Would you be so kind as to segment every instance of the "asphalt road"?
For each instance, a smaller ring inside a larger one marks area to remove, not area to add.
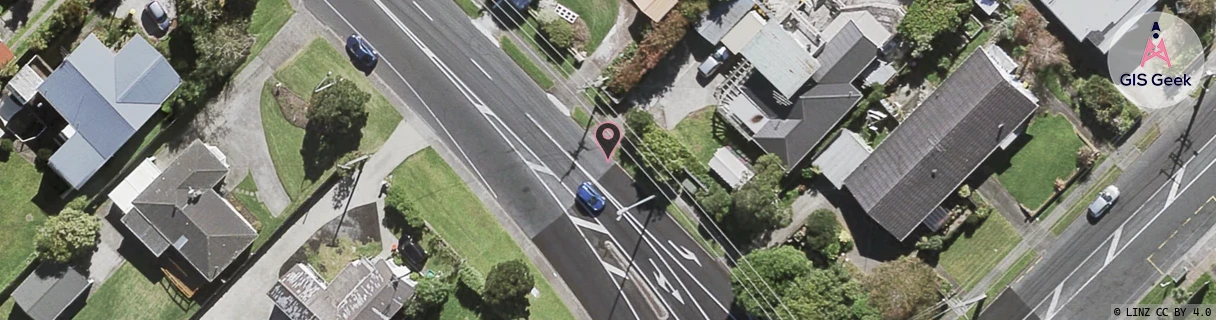
[[[1021,281],[1016,282],[987,308],[982,317],[986,319],[1076,319],[1109,318],[1112,304],[1136,303],[1136,299],[1166,274],[1173,272],[1183,254],[1216,223],[1216,171],[1207,170],[1216,162],[1216,147],[1206,146],[1216,134],[1216,95],[1208,94],[1198,110],[1174,121],[1172,126],[1162,128],[1162,135],[1115,183],[1121,190],[1121,197],[1106,215],[1098,220],[1079,218],[1047,250],[1047,255],[1030,269]]]
[[[640,197],[618,167],[607,164],[583,129],[557,110],[544,93],[496,46],[472,26],[467,17],[450,1],[369,0],[353,1],[306,0],[305,5],[318,19],[339,34],[360,33],[379,50],[382,60],[374,71],[459,154],[481,180],[467,183],[483,183],[556,268],[594,319],[727,319],[732,300],[728,273],[667,216],[651,212],[632,212],[626,219],[616,220],[616,208],[630,204]],[[586,217],[572,208],[574,186],[586,180],[596,181],[614,204],[599,218]]]

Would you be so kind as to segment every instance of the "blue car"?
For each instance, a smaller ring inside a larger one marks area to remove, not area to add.
[[[346,50],[353,58],[353,59],[362,64],[362,67],[372,67],[378,62],[378,51],[364,38],[357,34],[352,34],[347,38],[346,45]]]
[[[578,204],[586,210],[592,215],[597,215],[602,212],[605,206],[605,198],[593,184],[589,182],[583,182],[578,188],[576,194]]]

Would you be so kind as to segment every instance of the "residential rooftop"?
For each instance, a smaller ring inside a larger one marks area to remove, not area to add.
[[[297,264],[285,273],[267,294],[279,309],[292,320],[333,319],[339,320],[358,319],[387,319],[397,313],[408,299],[413,296],[413,288],[394,276],[387,261],[382,259],[370,260],[365,257],[351,262],[341,270],[332,282],[326,283],[312,268],[305,264]]]
[[[1043,4],[1049,9],[1049,14],[1055,17],[1069,32],[1077,42],[1090,42],[1103,53],[1107,53],[1127,26],[1127,22],[1133,22],[1143,14],[1154,9],[1159,0],[1103,0],[1099,6],[1092,0],[1042,0]]]

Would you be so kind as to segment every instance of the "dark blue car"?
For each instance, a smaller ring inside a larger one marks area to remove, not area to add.
[[[378,53],[374,47],[364,38],[357,34],[353,34],[347,38],[346,45],[346,49],[356,62],[362,64],[361,67],[369,68],[374,66],[378,60]]]
[[[593,184],[589,182],[583,182],[578,188],[576,194],[578,204],[588,211],[589,214],[593,215],[597,215],[602,212],[605,206],[605,198]]]

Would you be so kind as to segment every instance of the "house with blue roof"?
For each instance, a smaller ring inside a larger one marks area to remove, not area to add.
[[[133,37],[116,53],[105,45],[94,35],[89,35],[37,88],[37,93],[66,123],[59,135],[63,142],[50,158],[48,165],[74,189],[79,189],[160,109],[161,105],[180,85],[181,79],[165,58],[142,37]]]

